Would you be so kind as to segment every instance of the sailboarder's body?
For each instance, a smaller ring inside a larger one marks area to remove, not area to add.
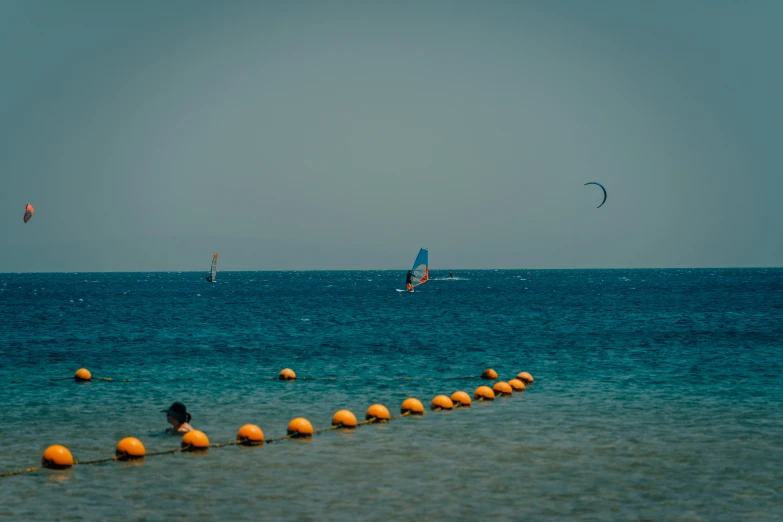
[[[409,291],[413,292],[412,279],[412,271],[408,270],[406,277],[406,290]]]
[[[452,280],[453,278],[453,272],[451,271],[449,271],[449,276]]]

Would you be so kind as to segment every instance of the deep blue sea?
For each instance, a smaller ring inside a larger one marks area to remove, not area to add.
[[[229,447],[152,457],[139,464],[113,462],[0,478],[0,518],[27,520],[165,520],[446,520],[782,520],[783,500],[783,269],[707,269],[699,270],[570,270],[482,271],[431,272],[432,280],[412,294],[395,291],[404,287],[404,271],[324,272],[218,272],[218,283],[208,284],[201,273],[3,274],[0,278],[0,473],[38,465],[45,447],[63,443],[79,461],[112,456],[121,437],[137,436],[150,452],[179,447],[179,437],[165,435],[164,408],[181,400],[213,443],[230,442],[243,423],[258,424],[268,438],[282,437],[291,418],[305,416],[318,428],[328,427],[333,413],[346,407],[362,418],[369,405],[382,402],[395,414],[406,397],[418,397],[428,406],[433,396],[485,385],[475,377],[490,366],[505,380],[527,370],[536,380],[524,393],[452,412],[427,412],[424,416],[318,435],[309,442],[290,440],[255,448]],[[74,382],[68,379],[80,366],[115,381]],[[311,379],[284,383],[273,378],[286,366]]]

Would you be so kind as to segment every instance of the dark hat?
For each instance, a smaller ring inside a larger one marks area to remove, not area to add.
[[[188,415],[186,407],[183,403],[179,402],[174,402],[169,409],[160,411],[166,413],[172,417],[183,422],[186,422]]]

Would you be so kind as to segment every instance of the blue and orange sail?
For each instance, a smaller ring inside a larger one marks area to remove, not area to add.
[[[421,248],[414,262],[412,270],[412,287],[414,288],[428,281],[428,250],[424,248]]]

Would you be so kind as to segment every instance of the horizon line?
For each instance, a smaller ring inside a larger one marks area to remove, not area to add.
[[[582,270],[721,270],[744,269],[754,270],[769,269],[783,269],[783,266],[694,266],[690,267],[624,267],[602,268],[466,268],[456,269],[432,268],[431,271],[520,271],[559,271]],[[45,274],[112,274],[165,273],[192,273],[196,274],[209,272],[205,270],[107,270],[96,271],[32,271],[10,272],[0,272],[0,275]],[[288,269],[230,270],[219,270],[218,273],[237,273],[278,272],[386,272],[405,271],[409,269],[378,269],[364,268],[362,269]]]

